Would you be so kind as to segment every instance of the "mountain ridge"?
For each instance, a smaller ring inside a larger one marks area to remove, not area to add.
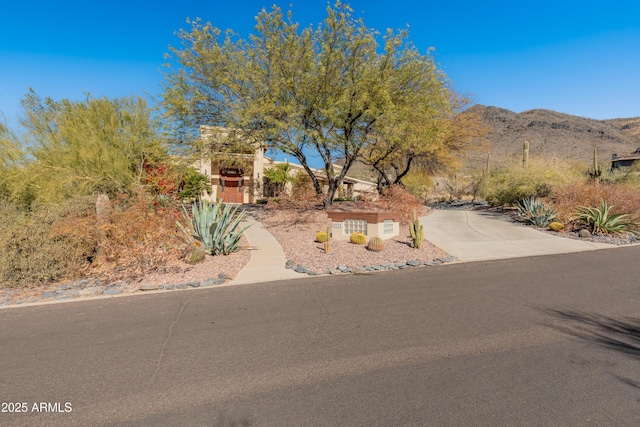
[[[505,159],[521,157],[523,143],[526,139],[530,144],[530,155],[554,158],[564,158],[584,163],[591,161],[594,147],[598,148],[600,162],[610,160],[613,154],[625,155],[640,147],[640,117],[601,120],[582,117],[545,109],[534,109],[518,113],[499,107],[477,104],[465,110],[465,113],[475,113],[490,130],[486,138],[491,143],[490,152],[492,158]],[[477,156],[469,156],[470,166],[477,166]]]

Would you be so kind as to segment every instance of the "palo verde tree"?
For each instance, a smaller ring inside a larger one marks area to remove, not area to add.
[[[13,168],[7,181],[12,192],[10,199],[25,203],[32,201],[56,202],[75,195],[86,195],[98,193],[112,194],[132,191],[139,184],[147,161],[159,160],[165,155],[156,130],[156,125],[144,100],[139,97],[115,99],[87,97],[80,101],[63,100],[57,101],[47,97],[43,99],[31,89],[22,101],[24,112],[21,124],[25,131],[23,144],[25,153],[20,167]]]
[[[376,144],[371,144],[363,151],[362,160],[376,171],[379,192],[386,186],[395,185],[404,186],[403,179],[412,171],[434,175],[435,173],[459,169],[465,152],[471,149],[485,149],[486,145],[482,137],[489,131],[477,114],[461,110],[467,102],[464,98],[427,97],[415,90],[395,104],[406,104],[404,109],[398,108],[402,115],[401,119],[385,116],[395,122],[379,127],[380,131],[375,137]],[[416,98],[410,100],[411,95]]]
[[[200,125],[210,125],[235,130],[228,135],[239,135],[250,145],[263,140],[271,147],[297,159],[310,177],[316,192],[323,195],[325,206],[330,205],[335,193],[355,160],[371,153],[371,149],[381,138],[397,140],[417,129],[419,135],[432,132],[432,121],[450,113],[454,101],[446,76],[438,69],[431,56],[421,54],[408,40],[407,31],[388,31],[383,35],[353,17],[349,7],[338,2],[327,8],[327,16],[320,25],[303,28],[293,21],[291,11],[285,17],[278,7],[258,13],[255,33],[245,40],[230,31],[224,32],[200,20],[189,21],[191,30],[178,33],[183,46],[172,49],[168,57],[178,65],[167,73],[163,104],[178,133],[194,135]],[[308,163],[311,154],[320,158],[329,184],[325,191]],[[339,158],[343,159],[343,168],[335,170],[332,163]]]

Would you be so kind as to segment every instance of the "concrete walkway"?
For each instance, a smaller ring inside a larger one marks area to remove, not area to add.
[[[425,230],[425,239],[463,262],[512,258],[577,252],[616,247],[611,245],[560,237],[531,228],[515,222],[505,215],[486,211],[438,210],[431,214],[420,218]],[[302,278],[306,276],[285,268],[286,258],[280,243],[260,224],[259,215],[247,215],[244,225],[251,224],[250,228],[244,232],[251,248],[251,257],[248,263],[228,285],[253,283],[289,279]]]
[[[612,245],[560,237],[531,228],[515,222],[506,215],[485,211],[438,210],[429,215],[420,218],[425,230],[425,239],[461,261],[476,261],[533,256],[577,252],[616,247]]]
[[[286,258],[283,249],[276,239],[265,229],[260,222],[250,216],[246,216],[246,220],[241,223],[242,227],[251,224],[244,234],[251,248],[251,256],[250,260],[247,264],[229,284],[232,285],[298,278],[306,276],[285,268]]]

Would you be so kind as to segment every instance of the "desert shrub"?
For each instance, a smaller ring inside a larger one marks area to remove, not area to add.
[[[403,221],[409,221],[414,210],[420,211],[424,203],[404,188],[397,185],[393,185],[383,189],[382,195],[375,200],[366,201],[362,204],[363,209],[370,209],[387,212],[398,212]]]
[[[609,170],[604,173],[601,178],[601,181],[609,183],[619,184],[623,184],[638,188],[640,188],[640,162],[636,162],[636,163],[629,167],[625,167],[614,170]]]
[[[636,221],[628,214],[622,213],[612,213],[613,206],[608,204],[605,200],[600,200],[600,207],[591,207],[583,206],[579,207],[578,212],[575,214],[579,220],[585,222],[590,229],[592,233],[609,233],[618,234],[633,231],[638,225]]]
[[[207,190],[211,191],[210,183],[210,179],[209,177],[198,172],[195,168],[190,166],[185,169],[182,175],[178,190],[178,198],[183,201],[192,202],[198,198],[203,192]]]
[[[628,213],[634,216],[640,215],[640,189],[630,186],[622,184],[613,184],[602,182],[600,183],[589,180],[583,180],[576,182],[571,182],[554,188],[549,198],[552,202],[559,219],[566,223],[570,221],[574,218],[574,214],[580,206],[598,206],[601,200],[605,200],[608,204],[613,206],[611,213]]]
[[[4,202],[0,203],[0,287],[14,287],[35,286],[68,277],[76,276],[87,267],[95,249],[95,239],[73,239],[55,232],[56,223],[66,216],[78,216],[92,210],[95,199],[78,197],[60,205],[32,205],[29,210],[17,205]]]
[[[94,241],[95,251],[86,270],[86,274],[101,275],[110,280],[135,278],[162,268],[174,261],[180,260],[184,255],[186,244],[180,237],[175,222],[183,217],[174,201],[166,206],[154,207],[154,198],[140,188],[135,195],[121,194],[112,200],[112,210],[109,221],[98,223],[94,210],[78,215],[69,215],[56,223],[54,229],[55,234],[64,238],[68,241],[83,242]]]
[[[514,205],[521,200],[532,197],[543,198],[549,196],[554,188],[580,179],[580,169],[565,162],[553,162],[541,160],[530,161],[526,169],[520,164],[515,164],[509,167],[494,171],[484,179],[481,196],[489,203],[501,206]]]
[[[518,210],[518,215],[529,223],[539,227],[546,227],[549,223],[555,219],[556,215],[552,208],[537,197],[528,197],[518,202],[516,206]]]
[[[412,171],[407,174],[402,180],[404,187],[408,192],[416,197],[421,200],[425,200],[433,186],[433,178],[425,172],[419,171]]]
[[[297,172],[293,177],[291,181],[292,186],[291,193],[291,198],[295,201],[306,202],[304,201],[314,200],[317,196],[311,178],[307,173],[301,172]]]

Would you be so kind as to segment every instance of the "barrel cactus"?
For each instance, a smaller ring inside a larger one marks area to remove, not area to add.
[[[366,236],[366,235],[360,232],[355,232],[350,235],[350,241],[351,243],[363,245],[367,243]]]
[[[206,250],[204,245],[201,241],[193,239],[188,246],[187,251],[186,259],[187,263],[192,264],[196,264],[201,262],[205,260]]]
[[[564,225],[560,222],[559,222],[555,221],[557,222],[551,222],[549,225],[549,229],[553,231],[558,232],[564,229]]]
[[[324,243],[328,241],[329,240],[329,236],[327,232],[325,231],[318,231],[315,236],[316,242],[320,243]]]
[[[384,243],[383,239],[377,236],[373,236],[369,241],[366,247],[368,250],[376,252],[382,251],[384,248]]]

